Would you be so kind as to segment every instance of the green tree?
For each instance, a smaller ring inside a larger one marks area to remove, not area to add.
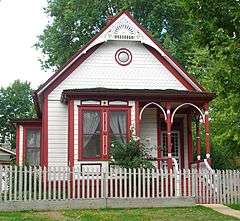
[[[44,56],[41,60],[42,67],[46,69],[54,69],[58,68],[70,58],[74,53],[91,39],[106,23],[107,17],[115,15],[125,9],[128,9],[141,24],[150,31],[150,32],[157,40],[161,41],[161,35],[162,31],[168,31],[169,34],[176,39],[179,39],[185,28],[181,18],[185,16],[186,14],[183,7],[174,0],[159,0],[155,1],[143,0],[87,0],[83,1],[75,0],[49,0],[48,5],[45,9],[46,14],[50,17],[51,21],[46,27],[42,35],[39,36],[38,41],[36,45],[37,49],[41,50]]]
[[[6,88],[0,88],[0,132],[1,138],[0,142],[4,142],[9,141],[14,149],[15,145],[15,128],[12,122],[16,119],[35,117],[36,115],[33,105],[32,96],[31,97],[32,90],[30,86],[30,83],[26,82],[22,82],[18,80],[16,80],[11,85]]]
[[[206,89],[214,92],[218,95],[211,105],[211,124],[213,155],[214,165],[218,168],[240,168],[239,155],[240,157],[240,98],[239,94],[240,86],[239,64],[240,58],[240,40],[239,36],[240,32],[240,2],[233,0],[207,1],[202,0],[198,1],[191,1],[185,1],[186,10],[189,12],[189,17],[187,22],[192,24],[192,28],[188,31],[185,42],[182,42],[183,45],[189,44],[189,49],[187,50],[188,56],[186,68],[193,75],[204,85]],[[177,46],[175,50],[177,51]]]

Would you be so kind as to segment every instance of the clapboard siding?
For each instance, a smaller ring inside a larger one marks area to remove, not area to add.
[[[153,55],[139,42],[113,41],[109,41],[101,46],[81,65],[66,79],[51,92],[48,99],[55,100],[60,100],[61,94],[64,89],[83,88],[93,88],[97,87],[139,89],[168,89],[187,90]],[[127,66],[120,66],[115,60],[115,52],[120,48],[128,48],[132,54],[132,63]]]
[[[153,149],[151,153],[153,157],[157,157],[157,153],[156,149],[157,145],[157,109],[155,108],[148,108],[146,109],[145,109],[142,116],[141,125],[141,138],[145,140],[146,145],[150,146],[150,148],[154,148]]]
[[[48,165],[51,166],[67,166],[68,152],[68,120],[67,105],[63,104],[60,101],[50,100],[48,102]]]

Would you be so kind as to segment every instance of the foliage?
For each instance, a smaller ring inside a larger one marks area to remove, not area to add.
[[[147,29],[148,29],[155,39],[162,44],[165,49],[170,52],[175,59],[208,90],[216,93],[217,97],[211,104],[210,108],[211,120],[211,133],[214,163],[216,168],[240,168],[240,98],[239,94],[240,86],[239,64],[240,58],[240,46],[239,38],[240,32],[240,1],[232,0],[221,0],[217,1],[211,0],[160,0],[149,1],[147,0],[87,0],[82,4],[75,0],[48,0],[48,5],[45,11],[49,16],[51,21],[47,26],[37,42],[36,47],[43,52],[44,57],[40,60],[44,69],[55,69],[62,65],[75,52],[87,42],[105,25],[107,17],[116,14],[124,9],[128,9],[137,20]]]
[[[41,60],[42,67],[46,69],[55,69],[62,65],[80,48],[85,44],[104,26],[105,26],[107,17],[115,15],[125,9],[128,9],[138,21],[143,24],[144,27],[150,30],[153,36],[160,41],[160,33],[165,30],[177,39],[184,30],[184,24],[181,23],[181,17],[186,16],[181,6],[176,4],[174,0],[148,1],[150,0],[85,0],[83,5],[78,2],[80,1],[72,0],[48,0],[48,5],[45,9],[45,13],[50,17],[51,22],[46,27],[42,35],[38,36],[38,41],[35,45],[37,49],[41,50],[44,56]]]
[[[10,141],[11,144],[14,149],[15,145],[15,128],[13,124],[14,119],[28,118],[33,117],[36,115],[34,110],[31,93],[32,93],[31,86],[30,88],[30,83],[26,82],[20,82],[19,80],[15,80],[11,85],[6,88],[0,88],[0,135],[1,139],[0,142],[5,142]]]
[[[118,140],[113,140],[111,146],[111,150],[110,150],[112,158],[112,164],[117,165],[123,168],[151,168],[153,167],[152,162],[148,160],[151,158],[150,154],[151,148],[146,148],[145,144],[144,143],[140,141],[140,139],[134,136],[133,135],[128,143],[124,143]]]

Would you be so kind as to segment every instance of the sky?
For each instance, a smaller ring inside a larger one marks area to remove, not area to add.
[[[48,73],[42,70],[40,62],[38,60],[42,54],[33,47],[37,40],[37,36],[41,34],[48,21],[47,17],[44,13],[43,8],[46,4],[46,0],[0,0],[0,86],[5,87],[11,84],[14,80],[19,79],[22,81],[26,81],[31,82],[32,89],[35,89],[42,83],[48,79],[52,73]]]

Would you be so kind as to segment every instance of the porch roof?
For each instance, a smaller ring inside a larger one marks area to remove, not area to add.
[[[61,97],[61,102],[66,103],[72,99],[92,99],[94,100],[103,98],[104,100],[107,97],[113,99],[118,99],[123,100],[128,99],[139,100],[157,100],[161,99],[161,101],[195,101],[206,102],[210,101],[214,99],[215,95],[214,93],[192,91],[178,90],[166,89],[168,90],[152,89],[121,89],[99,88],[84,88],[82,89],[73,89],[63,90]]]
[[[18,119],[14,119],[12,122],[13,124],[18,125],[23,125],[27,124],[36,125],[41,125],[42,121],[40,118],[20,118]]]

